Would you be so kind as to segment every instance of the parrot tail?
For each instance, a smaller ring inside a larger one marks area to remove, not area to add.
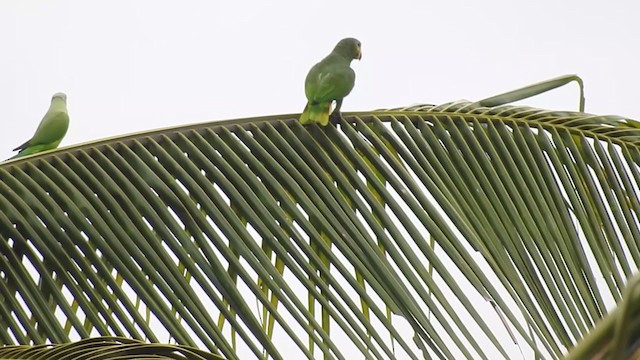
[[[30,143],[31,139],[21,145],[13,149],[12,151],[16,151],[24,149],[30,146]]]
[[[4,160],[5,161],[13,160],[14,159],[24,156],[24,154],[19,152],[20,153],[18,153],[11,157]]]
[[[331,102],[325,103],[321,103],[313,104],[309,102],[306,106],[299,120],[301,124],[305,125],[313,123],[317,123],[322,126],[326,126],[329,121],[329,117],[331,109]]]

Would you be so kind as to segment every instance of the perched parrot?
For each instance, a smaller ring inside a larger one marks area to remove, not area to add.
[[[331,116],[340,117],[340,110],[342,103],[344,97],[348,95],[353,88],[355,80],[355,72],[351,69],[350,65],[353,59],[361,60],[361,45],[360,41],[354,38],[346,38],[339,41],[331,53],[310,69],[305,81],[305,93],[308,100],[307,104],[300,118],[300,122],[304,125],[312,123],[317,123],[323,126],[328,125],[332,102],[336,100],[336,106]]]
[[[9,159],[16,158],[56,148],[60,144],[68,129],[69,123],[69,119],[66,102],[66,95],[63,93],[57,93],[52,96],[51,104],[47,112],[44,116],[31,139],[12,150],[19,150],[18,154]]]

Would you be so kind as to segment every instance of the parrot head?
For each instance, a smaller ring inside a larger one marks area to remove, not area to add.
[[[339,52],[344,55],[352,59],[356,59],[360,60],[362,56],[361,46],[361,42],[354,38],[346,38],[339,41],[334,50]]]
[[[57,92],[59,93],[55,93],[52,97],[52,101],[53,100],[57,98],[63,100],[65,103],[67,99],[67,98],[66,94],[61,92]]]

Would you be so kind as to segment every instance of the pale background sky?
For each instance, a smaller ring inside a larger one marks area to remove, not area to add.
[[[156,128],[235,118],[301,112],[305,103],[303,84],[308,69],[328,53],[341,37],[357,37],[363,44],[363,60],[352,63],[357,75],[355,88],[342,107],[345,112],[422,103],[438,104],[461,99],[475,100],[563,74],[577,73],[586,83],[587,113],[617,114],[640,120],[639,82],[640,7],[637,0],[613,1],[502,1],[290,1],[46,1],[0,0],[0,160],[12,155],[11,149],[29,139],[48,107],[51,95],[59,91],[67,93],[71,125],[62,147]],[[576,110],[578,102],[577,86],[572,85],[523,103],[546,108]]]
[[[12,155],[11,149],[30,137],[48,107],[51,95],[59,90],[67,93],[71,124],[63,146],[155,128],[242,117],[300,112],[305,104],[303,81],[309,68],[329,52],[339,39],[354,35],[363,43],[363,60],[352,65],[357,73],[356,86],[342,107],[348,112],[421,103],[437,104],[460,99],[474,100],[566,73],[578,73],[586,83],[588,112],[640,117],[637,92],[640,28],[638,24],[639,6],[637,1],[497,1],[278,1],[48,1],[0,0],[0,104],[1,108],[0,160]],[[539,107],[573,109],[577,108],[577,91],[574,85],[528,102]]]

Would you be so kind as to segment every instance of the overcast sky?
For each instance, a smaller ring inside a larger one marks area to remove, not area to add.
[[[638,22],[639,6],[632,0],[605,3],[601,1],[358,1],[279,1],[50,1],[0,0],[0,97],[2,129],[0,133],[0,159],[12,155],[11,149],[30,137],[47,109],[53,92],[67,92],[71,126],[62,146],[161,127],[242,117],[300,112],[305,105],[303,83],[307,70],[330,51],[338,40],[351,35],[363,41],[363,61],[353,63],[357,76],[355,88],[342,107],[347,112],[420,103],[441,103],[461,99],[475,100],[565,73],[578,73],[586,82],[587,112],[623,115],[640,119],[638,102],[640,26]],[[538,107],[576,109],[578,96],[575,84],[528,102]]]
[[[389,1],[171,1],[149,0],[125,1],[68,1],[0,0],[0,160],[12,155],[11,149],[30,138],[49,105],[51,94],[61,91],[67,93],[71,125],[62,147],[157,128],[235,118],[300,112],[305,104],[303,82],[309,68],[327,54],[342,37],[357,37],[362,43],[363,59],[352,63],[357,75],[355,88],[343,104],[343,111],[359,111],[421,103],[437,104],[462,99],[475,100],[563,74],[577,73],[586,83],[586,112],[601,114],[619,114],[640,120],[640,103],[637,88],[640,82],[640,29],[638,0],[604,2],[591,0]],[[525,102],[543,108],[576,110],[578,102],[577,86],[573,85]]]

